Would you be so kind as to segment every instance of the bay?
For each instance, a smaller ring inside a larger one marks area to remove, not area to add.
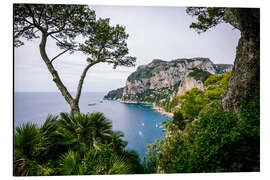
[[[112,121],[113,130],[117,130],[122,131],[125,135],[123,139],[128,142],[126,149],[130,149],[135,150],[139,153],[140,157],[144,156],[147,150],[146,146],[156,140],[154,139],[164,136],[164,132],[162,130],[161,122],[170,118],[164,116],[152,109],[152,106],[141,104],[136,104],[122,103],[110,100],[103,100],[103,98],[106,93],[100,92],[86,92],[81,95],[79,104],[81,112],[83,113],[102,112],[106,117]],[[46,118],[49,114],[55,115],[59,115],[60,112],[68,112],[71,110],[61,94],[57,92],[14,92],[14,127],[21,125],[28,122],[34,123],[40,126],[45,122]],[[88,104],[95,104],[89,106]]]

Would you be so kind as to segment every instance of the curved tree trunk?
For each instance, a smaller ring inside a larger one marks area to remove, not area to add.
[[[63,96],[70,106],[71,110],[71,112],[80,112],[80,110],[77,102],[77,105],[74,99],[73,99],[71,95],[68,91],[64,84],[62,82],[57,72],[53,66],[49,58],[48,57],[45,49],[48,35],[45,32],[44,34],[43,32],[42,37],[39,47],[41,56],[47,67],[53,78],[53,80]]]
[[[101,61],[95,61],[91,63],[86,66],[81,76],[77,87],[77,91],[76,96],[74,100],[75,104],[77,104],[78,106],[79,102],[79,101],[81,93],[83,83],[86,76],[87,72],[89,69],[91,67]]]
[[[255,97],[259,97],[260,93],[260,13],[259,9],[243,8],[228,8],[225,13],[225,20],[241,31],[241,37],[239,41],[238,45],[236,49],[236,57],[233,68],[231,77],[226,91],[221,100],[224,109],[238,113],[239,113],[241,104],[247,102]]]

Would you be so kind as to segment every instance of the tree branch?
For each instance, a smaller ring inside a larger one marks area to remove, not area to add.
[[[69,48],[60,53],[58,55],[53,58],[52,57],[51,64],[53,61],[54,60],[63,54],[72,49],[73,48]]]
[[[64,29],[66,25],[67,17],[69,17],[70,13],[69,15],[68,11],[64,11],[66,12],[66,15],[64,17],[63,24],[59,29],[55,31],[51,31],[49,34],[49,35],[58,33],[64,30]]]
[[[38,27],[38,25],[35,19],[34,14],[32,11],[31,7],[28,5],[26,5],[26,6],[29,11],[31,15],[30,16],[32,17],[33,25],[37,27]]]
[[[32,23],[25,18],[24,19],[25,21],[31,25],[35,26],[36,25]]]
[[[31,29],[31,28],[35,28],[31,25],[27,26],[26,26],[22,28],[23,29],[16,31],[18,30],[14,30],[14,37],[17,38],[25,32]]]
[[[49,35],[58,33],[64,30],[64,29],[66,25],[65,21],[62,27],[61,27],[56,31],[52,31],[48,33]]]
[[[51,34],[47,34],[50,36],[61,44],[64,45],[64,43]]]
[[[45,8],[44,6],[41,10],[40,15],[38,19],[38,23],[40,24],[41,18],[43,14],[43,12]]]
[[[40,26],[39,22],[38,24],[35,18],[35,16],[33,12],[32,11],[31,7],[28,5],[26,5],[26,6],[29,11],[31,15],[30,15],[32,19],[33,23],[29,22],[26,18],[24,18],[26,22],[30,23],[31,24],[35,27],[39,29],[41,31],[45,33],[45,32],[42,26]]]
[[[83,82],[86,76],[86,74],[89,69],[89,68],[98,63],[102,61],[93,61],[93,62],[87,65],[84,70],[82,74],[78,84],[77,91],[75,99],[74,99],[77,104],[79,103],[79,101],[81,93]]]

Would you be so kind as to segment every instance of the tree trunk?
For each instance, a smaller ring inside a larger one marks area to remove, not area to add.
[[[42,38],[39,47],[41,56],[47,67],[53,78],[53,80],[63,96],[70,106],[71,110],[72,113],[76,112],[80,112],[79,106],[78,105],[72,97],[65,86],[62,82],[57,72],[53,66],[49,58],[48,57],[45,49],[48,35],[46,33],[42,33]]]
[[[226,91],[222,97],[221,101],[224,109],[238,113],[239,113],[241,104],[247,103],[255,97],[259,97],[260,93],[260,13],[259,9],[243,8],[231,8],[226,10],[225,15],[225,20],[241,31],[241,37],[239,41],[238,45],[236,49],[236,57],[233,68],[231,77]]]
[[[89,69],[91,67],[101,61],[93,61],[93,62],[87,65],[84,70],[81,76],[77,87],[77,91],[76,96],[74,100],[75,104],[78,104],[79,102],[80,97],[83,83],[86,76],[87,72]]]

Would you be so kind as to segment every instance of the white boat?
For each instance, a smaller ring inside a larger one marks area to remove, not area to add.
[[[138,132],[139,136],[143,137],[143,133],[140,131]]]

